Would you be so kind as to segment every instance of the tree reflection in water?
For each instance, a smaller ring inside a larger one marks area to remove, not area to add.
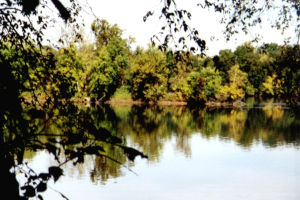
[[[137,155],[147,159],[147,156],[132,148],[125,146],[123,142],[111,129],[116,122],[113,110],[104,107],[100,109],[94,108],[79,107],[70,103],[59,106],[54,106],[45,112],[40,108],[29,108],[25,110],[18,110],[19,113],[14,113],[5,119],[5,123],[3,127],[3,135],[1,142],[1,152],[0,156],[1,166],[1,181],[2,185],[6,185],[4,193],[12,199],[27,199],[32,197],[36,197],[42,200],[42,195],[47,189],[48,182],[51,180],[57,181],[63,174],[63,166],[69,163],[77,165],[85,162],[86,155],[91,155],[96,157],[97,169],[92,174],[92,176],[100,176],[105,180],[110,174],[114,174],[118,175],[119,167],[116,165],[122,165],[129,160],[133,161]],[[49,166],[48,171],[41,173],[37,173],[24,162],[24,152],[29,151],[37,152],[41,150],[46,151],[54,157],[57,164]],[[67,198],[62,194],[62,198]]]
[[[148,162],[152,163],[159,162],[166,142],[174,139],[176,149],[189,158],[192,154],[190,143],[193,135],[200,134],[204,138],[218,138],[222,140],[232,140],[242,147],[247,149],[257,142],[261,142],[266,146],[271,148],[280,145],[292,145],[299,146],[300,137],[299,133],[300,123],[298,108],[289,109],[281,105],[265,104],[257,108],[233,109],[192,109],[185,107],[135,106],[111,107],[104,105],[100,107],[83,107],[67,104],[62,108],[46,113],[40,110],[30,109],[22,111],[24,122],[13,122],[17,124],[27,123],[27,127],[31,130],[31,135],[25,137],[21,134],[12,136],[7,133],[6,137],[1,142],[1,177],[2,183],[9,183],[10,195],[15,194],[14,199],[19,199],[19,186],[22,197],[40,196],[47,188],[47,184],[50,179],[55,181],[59,179],[61,175],[69,173],[70,165],[75,166],[79,173],[88,173],[84,170],[89,170],[91,182],[104,184],[109,179],[124,175],[121,168],[135,165],[132,161],[138,156],[144,157],[148,156]],[[49,164],[49,170],[44,173],[36,173],[23,163],[24,155],[29,155],[28,151],[35,152],[41,150],[45,150],[54,156],[57,164]],[[16,182],[16,174],[23,177],[22,181]],[[21,133],[21,130],[14,129]]]
[[[299,108],[288,109],[283,106],[269,104],[258,107],[239,109],[210,109],[206,108],[198,109],[191,109],[184,107],[160,107],[156,106],[148,107],[135,107],[130,108],[114,107],[115,112],[119,119],[117,131],[120,137],[126,138],[131,144],[149,155],[149,162],[159,161],[160,155],[166,141],[175,138],[177,150],[183,152],[187,157],[191,155],[190,138],[196,134],[200,134],[204,138],[213,138],[217,137],[223,140],[233,140],[243,148],[250,148],[255,142],[261,142],[268,147],[275,147],[279,145],[294,145],[298,146],[300,137],[299,132],[300,125]]]

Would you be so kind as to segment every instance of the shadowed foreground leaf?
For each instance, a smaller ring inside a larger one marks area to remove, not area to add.
[[[27,197],[34,197],[36,195],[36,191],[35,191],[34,187],[33,187],[29,185],[21,187],[22,190],[25,190],[24,196]]]
[[[38,177],[42,179],[44,181],[48,181],[50,177],[48,173],[40,173]]]
[[[40,182],[38,186],[37,187],[37,191],[39,192],[43,192],[47,190],[47,184],[43,182]]]
[[[37,199],[43,200],[43,197],[40,195],[36,196],[39,198]]]
[[[139,151],[138,151],[135,149],[128,147],[121,146],[121,147],[124,151],[124,152],[127,156],[129,160],[134,161],[134,160],[137,156],[141,156],[141,158],[149,158],[147,157],[149,156],[145,155]]]
[[[62,174],[63,176],[63,171],[60,167],[52,166],[51,168],[50,166],[48,170],[50,175],[53,176],[55,182],[59,179]]]

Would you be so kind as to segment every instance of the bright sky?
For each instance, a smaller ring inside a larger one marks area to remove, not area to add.
[[[88,3],[91,6],[96,17],[107,20],[111,24],[118,24],[119,27],[124,30],[125,36],[132,36],[136,38],[136,46],[141,46],[146,47],[150,42],[150,36],[159,32],[161,27],[157,15],[151,18],[145,23],[143,21],[143,17],[149,10],[156,10],[159,14],[160,4],[161,0],[86,0],[79,0],[83,6]],[[285,37],[282,36],[280,32],[270,28],[266,25],[262,25],[248,35],[240,34],[233,38],[230,42],[226,43],[221,31],[225,28],[220,25],[218,16],[214,12],[204,11],[195,5],[200,1],[198,0],[176,0],[177,3],[180,8],[184,8],[188,10],[192,13],[192,25],[199,30],[200,34],[207,42],[208,49],[207,54],[211,56],[218,54],[219,50],[228,48],[235,49],[235,47],[247,41],[252,40],[257,32],[263,35],[263,40],[260,42],[274,42],[282,44]],[[93,18],[90,9],[86,7],[83,13],[87,27],[90,27]],[[216,36],[216,40],[212,41],[209,39],[213,36]],[[293,32],[291,30],[289,34],[293,36]]]

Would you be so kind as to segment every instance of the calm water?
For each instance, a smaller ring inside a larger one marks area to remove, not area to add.
[[[255,200],[300,200],[300,121],[299,108],[291,108],[284,104],[264,103],[255,104],[249,101],[246,109],[197,109],[193,110],[182,107],[114,107],[109,112],[111,116],[98,123],[125,141],[127,145],[134,147],[148,155],[150,159],[142,159],[138,157],[133,163],[117,156],[121,153],[110,150],[111,156],[117,158],[121,165],[106,159],[90,156],[85,156],[85,162],[75,166],[70,162],[64,166],[64,176],[55,183],[51,183],[49,188],[43,197],[47,199],[63,199],[60,193],[72,200],[80,200],[85,199],[94,200],[98,199],[107,200],[134,200],[149,199],[164,200],[168,199],[175,200],[189,199],[224,200],[246,199]],[[27,152],[26,157],[31,167],[38,172],[46,171],[49,166],[55,164],[55,159],[43,151],[38,152]]]

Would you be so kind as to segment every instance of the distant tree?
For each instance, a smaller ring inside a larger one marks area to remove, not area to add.
[[[296,45],[292,46],[285,46],[281,49],[280,54],[277,59],[277,64],[279,69],[277,73],[276,73],[279,78],[283,79],[284,85],[284,93],[286,96],[293,97],[299,97],[300,91],[299,92],[300,84],[300,58],[300,47],[299,45]]]
[[[259,47],[258,51],[262,54],[267,54],[272,57],[273,57],[273,58],[277,56],[278,50],[280,50],[280,46],[278,44],[274,43],[265,43]]]
[[[112,25],[106,20],[104,19],[97,19],[95,20],[94,20],[91,26],[93,32],[96,38],[96,47],[99,48],[103,47],[108,45],[110,41],[116,38],[120,40],[122,40],[122,36],[123,32],[116,24]]]
[[[168,92],[175,94],[176,96],[175,98],[181,101],[182,100],[187,100],[189,97],[190,93],[190,89],[188,85],[186,80],[189,74],[193,69],[194,65],[193,60],[194,56],[189,52],[181,52],[179,56],[182,58],[180,59],[176,59],[173,54],[168,53],[167,55],[167,59],[168,65],[167,63],[168,73]],[[172,57],[171,61],[170,57]]]
[[[204,78],[205,82],[204,87],[204,100],[211,100],[215,99],[218,94],[219,94],[219,90],[221,86],[222,80],[221,76],[219,75],[219,71],[214,68],[210,67],[205,67],[207,68],[203,68],[200,72],[200,76]]]
[[[71,43],[68,47],[62,48],[60,48],[58,52],[57,51],[56,56],[58,63],[57,62],[58,67],[63,67],[71,69],[78,71],[82,71],[83,69],[83,64],[82,60],[79,55],[78,50],[74,43]]]
[[[237,87],[245,88],[246,84],[248,80],[247,79],[247,74],[240,69],[239,66],[240,65],[235,65],[231,67],[229,71],[228,69],[229,83],[236,86]]]
[[[166,94],[167,90],[167,78],[168,70],[166,67],[166,61],[165,54],[154,48],[150,48],[149,50],[143,51],[135,57],[132,61],[130,72],[131,76],[131,81],[130,85],[131,87],[131,91],[133,99],[140,99],[147,102],[151,101],[155,102],[162,98]]]
[[[114,93],[118,87],[120,87],[124,78],[125,71],[129,66],[129,52],[128,39],[123,39],[122,36],[123,31],[116,25],[110,25],[106,20],[102,20],[96,19],[92,24],[92,30],[96,38],[96,47],[95,58],[96,62],[92,64],[88,71],[87,77],[88,87],[88,95],[102,101],[108,100]]]
[[[269,70],[267,71],[268,75],[272,75],[272,74],[276,73],[276,74],[280,72],[279,66],[277,61],[281,54],[281,46],[277,45],[279,44],[272,43],[270,44],[264,44],[258,48],[257,52],[261,54],[260,55],[259,63],[262,67],[263,68]]]
[[[277,75],[275,74],[271,75],[273,76],[267,76],[265,82],[264,81],[262,85],[263,85],[262,92],[267,95],[270,96],[276,96],[278,97],[283,94],[283,80],[278,79]]]
[[[226,50],[220,50],[219,55],[213,57],[214,65],[215,65],[217,70],[219,70],[220,74],[225,82],[228,82],[227,77],[227,72],[230,68],[230,67],[234,65],[236,61],[235,60],[236,58],[234,53],[229,49],[224,49]]]
[[[224,86],[220,89],[220,97],[218,97],[222,100],[231,100],[236,101],[234,100],[239,100],[245,97],[245,91],[248,83],[247,74],[240,69],[239,65],[234,65],[228,70],[229,84],[228,84]]]
[[[86,80],[87,82],[87,95],[96,99],[97,100],[101,101],[105,101],[109,99],[114,93],[116,90],[121,84],[120,76],[119,75],[117,65],[115,65],[111,58],[107,48],[103,47],[97,51],[97,54],[96,59],[92,66],[89,69]]]
[[[267,68],[262,68],[263,66],[259,64],[259,55],[254,48],[251,43],[245,43],[242,45],[238,46],[234,52],[235,56],[236,54],[237,63],[242,71],[247,73],[248,75],[248,79],[251,84],[256,90],[256,91],[260,90],[261,85],[265,78],[267,72]]]
[[[218,94],[219,94],[219,90],[221,86],[222,80],[221,76],[220,76],[218,71],[214,68],[210,67],[205,67],[207,68],[203,68],[200,72],[191,72],[188,78],[188,82],[192,90],[192,93],[190,97],[190,101],[203,102],[211,100],[215,100]]]
[[[258,63],[263,70],[264,68],[265,73],[270,74],[275,73],[276,66],[275,65],[275,59],[272,57],[268,55],[270,54],[260,54],[259,62]]]
[[[238,46],[234,52],[237,62],[240,66],[241,70],[242,70],[245,72],[249,72],[256,64],[257,59],[257,55],[255,53],[255,49],[251,43],[249,42],[247,42],[243,44]]]

